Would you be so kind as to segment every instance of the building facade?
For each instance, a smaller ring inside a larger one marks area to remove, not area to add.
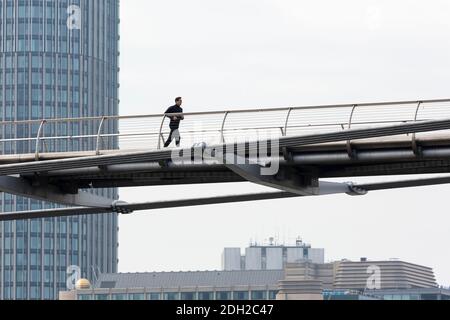
[[[0,138],[25,138],[18,142],[1,142],[0,149],[1,154],[34,153],[36,148],[35,142],[26,138],[36,137],[39,125],[19,122],[30,120],[118,115],[119,0],[0,0],[0,120],[3,124]],[[118,223],[116,214],[105,214],[100,216],[60,218],[0,223],[0,299],[56,299],[60,290],[66,290],[69,267],[81,268],[81,276],[95,280],[95,275],[104,272],[112,273],[117,272]],[[0,194],[0,212],[26,211],[54,207],[54,205],[6,194]],[[95,134],[98,129],[98,123],[89,124],[74,122],[70,125],[46,125],[44,135],[49,136],[70,136]],[[46,144],[47,151],[67,151],[96,150],[93,142],[64,139]],[[117,198],[116,189],[98,191],[100,195],[113,199]],[[106,133],[116,133],[117,125],[113,124],[104,129]],[[115,141],[110,141],[105,148],[117,148]]]
[[[94,285],[92,289],[78,290],[60,293],[60,299],[69,300],[275,300],[278,289],[278,281],[284,278],[284,270],[259,270],[257,271],[214,271],[192,272],[162,272],[156,273],[102,274]]]
[[[304,298],[311,299],[349,299],[349,297],[365,297],[385,298],[385,294],[379,294],[385,290],[390,290],[404,296],[408,295],[410,290],[417,290],[414,292],[439,292],[438,286],[432,269],[424,266],[401,261],[388,260],[384,261],[369,261],[365,258],[355,262],[346,260],[322,264],[317,264],[307,261],[302,263],[290,264],[286,266],[284,279],[279,284],[278,298],[284,300],[296,300]],[[418,295],[409,297],[412,301]]]
[[[402,289],[425,288],[433,288],[438,286],[432,268],[402,261],[393,260],[385,261],[367,261],[363,258],[360,262],[346,261],[336,262],[334,270],[336,270],[334,278],[334,289],[360,290],[367,289]]]
[[[284,270],[249,270],[227,271],[182,272],[102,274],[92,287],[60,293],[60,299],[69,300],[277,300],[450,300],[450,290],[437,287],[432,269],[406,262],[380,261],[369,262],[365,261],[356,262],[344,261],[320,264],[305,261],[300,263],[287,264]],[[371,287],[372,270],[375,265],[380,268],[380,286],[376,288]],[[345,273],[345,280],[341,277]]]

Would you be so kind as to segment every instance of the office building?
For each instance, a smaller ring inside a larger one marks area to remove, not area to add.
[[[118,115],[118,52],[119,0],[1,0],[0,5],[0,121],[11,122],[31,120]],[[86,216],[0,223],[0,299],[56,299],[60,290],[66,290],[67,271],[69,266],[79,266],[83,277],[94,279],[96,274],[116,272],[118,239],[117,214],[107,214],[96,216]],[[23,141],[1,143],[0,150],[2,154],[33,154],[36,150],[36,142],[27,138],[37,137],[39,122],[33,125],[13,124],[0,133],[5,138],[25,138]],[[22,211],[52,208],[53,205],[7,194],[0,194],[0,212]],[[98,131],[98,123],[84,124],[74,122],[70,125],[46,125],[43,135],[63,137],[92,134]],[[47,151],[71,151],[96,150],[92,142],[81,142],[76,139],[61,139],[46,144]],[[102,190],[98,194],[114,199],[118,196],[116,190]],[[113,124],[103,132],[112,133],[117,132],[117,127]],[[104,148],[117,148],[115,141],[109,141]]]

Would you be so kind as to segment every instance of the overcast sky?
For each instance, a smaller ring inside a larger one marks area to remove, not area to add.
[[[122,115],[163,113],[176,96],[183,96],[185,111],[212,111],[226,109],[405,100],[450,98],[450,4],[449,0],[417,1],[413,0],[381,1],[355,0],[330,1],[274,0],[231,0],[223,1],[201,0],[134,0],[121,2],[121,34],[120,111]],[[246,247],[252,239],[262,241],[272,236],[286,242],[300,236],[315,247],[325,247],[327,260],[368,258],[372,260],[396,258],[433,267],[441,285],[450,285],[450,213],[448,207],[449,186],[373,193],[365,197],[335,196],[157,211],[120,217],[120,233],[119,268],[121,272],[208,270],[219,269],[222,249],[229,246]],[[141,188],[121,189],[120,194],[123,201],[137,202],[183,197],[255,191],[262,188],[249,184]]]

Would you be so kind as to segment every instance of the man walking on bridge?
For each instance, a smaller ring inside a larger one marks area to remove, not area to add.
[[[164,147],[167,148],[172,142],[175,137],[177,148],[178,146],[179,148],[181,139],[179,131],[180,122],[185,119],[184,118],[183,114],[182,116],[183,110],[181,107],[182,103],[182,99],[183,98],[179,97],[175,100],[176,105],[169,107],[165,113],[166,117],[170,118],[170,122],[169,126],[171,131],[169,137],[165,143]]]

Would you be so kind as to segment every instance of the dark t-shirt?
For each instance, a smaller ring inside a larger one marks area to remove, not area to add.
[[[177,105],[176,105],[169,107],[165,113],[166,114],[168,115],[173,114],[179,114],[183,113],[183,109]],[[170,124],[170,128],[173,129],[178,129],[180,125],[180,121],[185,119],[181,116],[177,116],[177,120],[173,120],[172,117],[168,116],[171,119]]]

